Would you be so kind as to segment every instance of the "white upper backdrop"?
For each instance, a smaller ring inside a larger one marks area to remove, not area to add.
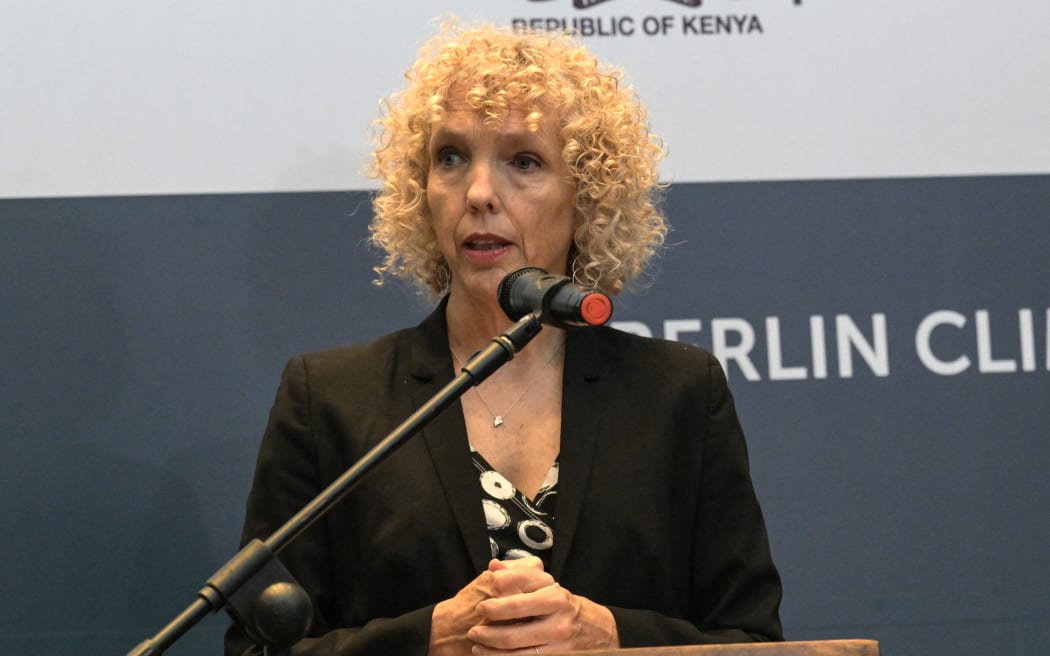
[[[699,8],[674,0],[577,0],[578,9],[572,0],[389,0],[385,2],[237,0],[219,3],[123,0],[24,2],[0,1],[0,197],[31,197],[336,190],[372,188],[362,173],[369,149],[369,124],[378,114],[378,99],[397,90],[419,47],[436,29],[436,15],[456,15],[463,21],[556,20],[598,33],[584,39],[601,58],[623,67],[652,112],[654,127],[671,148],[662,176],[669,182],[945,176],[1050,172],[1050,2],[950,0],[859,2],[821,0],[705,0]]]

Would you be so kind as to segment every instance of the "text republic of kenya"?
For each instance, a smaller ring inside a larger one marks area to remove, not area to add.
[[[511,21],[513,28],[543,31],[569,32],[585,37],[629,37],[637,35],[658,36],[680,35],[691,36],[745,35],[765,33],[758,15],[726,15],[694,14],[690,15],[649,15],[644,17],[626,16],[600,16],[529,18],[515,18]]]

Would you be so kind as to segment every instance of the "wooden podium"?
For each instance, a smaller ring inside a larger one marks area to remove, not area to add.
[[[584,653],[594,656],[879,656],[878,642],[873,640],[826,640],[814,641],[726,644],[607,650],[597,650],[582,652],[572,652],[577,654]],[[551,654],[540,652],[546,656],[568,656],[568,654]]]

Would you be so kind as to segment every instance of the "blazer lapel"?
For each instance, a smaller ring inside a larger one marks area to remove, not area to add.
[[[563,383],[561,442],[554,542],[551,558],[551,574],[557,581],[562,578],[582,509],[597,445],[602,404],[600,396],[600,356],[596,335],[598,329],[568,330]]]
[[[554,544],[551,559],[551,574],[557,581],[562,578],[580,516],[597,447],[602,404],[600,380],[601,360],[596,329],[568,330],[563,385],[563,412]],[[469,456],[469,444],[460,404],[456,401],[422,430],[422,436],[460,532],[464,547],[476,572],[484,571],[490,558],[489,538],[480,502],[482,493],[476,472]],[[418,327],[412,346],[412,376],[417,383],[412,392],[413,405],[418,408],[453,379],[453,365],[448,345],[444,300]]]
[[[461,406],[457,401],[440,413],[421,432],[449,506],[459,528],[464,547],[476,572],[484,571],[491,556],[488,536],[481,505],[482,491],[469,454],[469,446]],[[445,316],[446,301],[442,301],[438,308],[420,324],[412,348],[412,375],[418,385],[413,388],[412,396],[414,407],[419,408],[453,379],[453,365],[449,349]]]

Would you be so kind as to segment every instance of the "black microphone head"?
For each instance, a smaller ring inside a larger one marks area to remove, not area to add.
[[[498,301],[501,308],[512,321],[517,321],[533,310],[516,303],[513,298],[513,290],[516,281],[526,275],[541,276],[547,275],[546,271],[537,267],[525,266],[508,273],[501,281],[497,290]]]

